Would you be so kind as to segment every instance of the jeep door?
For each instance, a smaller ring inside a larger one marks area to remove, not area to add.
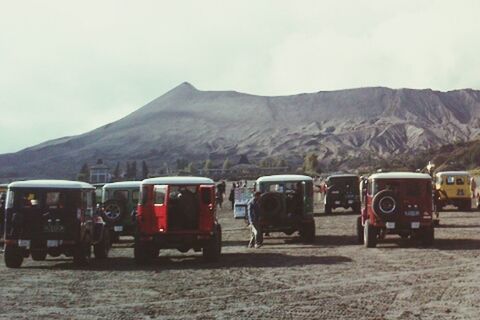
[[[199,187],[200,195],[200,204],[199,225],[199,229],[205,232],[209,232],[213,230],[213,226],[215,222],[215,186],[211,185],[202,185]]]

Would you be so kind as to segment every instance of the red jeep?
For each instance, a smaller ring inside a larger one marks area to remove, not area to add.
[[[202,251],[204,258],[208,261],[217,261],[221,253],[221,227],[216,218],[215,191],[215,185],[211,179],[200,177],[161,177],[148,179],[142,181],[136,220],[137,224],[135,237],[134,252],[135,261],[140,264],[145,264],[158,256],[160,249],[177,249],[182,252],[186,252],[192,249],[196,252]]]
[[[432,218],[432,180],[429,175],[420,173],[397,172],[372,174],[368,179],[365,191],[365,203],[361,215],[357,219],[357,236],[359,242],[370,248],[376,246],[378,241],[384,239],[387,234],[397,234],[404,238],[415,238],[420,240],[423,245],[428,246],[433,244],[434,238],[434,230]]]

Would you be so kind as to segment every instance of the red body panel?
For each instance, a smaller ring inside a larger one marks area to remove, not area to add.
[[[200,195],[200,202],[199,225],[199,230],[206,232],[210,232],[213,230],[215,219],[215,186],[211,185],[202,185],[199,187]],[[210,203],[205,203],[202,198],[203,193],[210,193]]]
[[[402,222],[406,223],[419,221],[421,226],[428,226],[432,224],[432,210],[433,212],[431,189],[422,187],[420,193],[413,195],[406,194],[405,189],[402,189],[398,198],[399,204],[399,214],[397,214],[398,222]],[[362,210],[362,223],[364,223],[368,218],[371,224],[377,227],[385,227],[385,223],[374,214],[373,203],[374,195],[368,193],[365,198],[366,204],[364,210]],[[410,217],[403,214],[410,206],[417,206],[420,215],[415,217]],[[403,188],[407,188],[406,184],[412,181],[401,181],[403,180],[390,181],[387,180],[382,183],[392,182],[396,182]],[[429,183],[424,181],[417,182],[418,183]]]
[[[169,203],[168,196],[171,186],[166,186],[164,204],[155,203],[155,185],[146,185],[141,192],[145,193],[143,202],[138,205],[137,214],[137,219],[138,229],[141,234],[145,236],[151,236],[157,234],[175,234],[179,235],[184,234],[210,234],[214,229],[216,219],[215,210],[215,185],[199,185],[197,188],[200,213],[198,218],[199,224],[197,230],[176,230],[170,231],[168,228],[168,217]],[[209,204],[202,200],[202,192],[207,192],[210,199]]]

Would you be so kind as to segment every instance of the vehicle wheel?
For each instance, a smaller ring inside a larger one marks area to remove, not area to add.
[[[362,221],[361,216],[358,216],[356,222],[357,240],[359,244],[363,244],[364,242],[364,228],[362,224]]]
[[[313,220],[311,223],[307,223],[303,225],[301,230],[300,231],[300,235],[303,240],[307,243],[314,243],[315,241],[315,223]]]
[[[202,253],[205,260],[205,261],[212,262],[218,261],[220,257],[221,253],[221,245],[222,239],[221,226],[217,224],[216,230],[213,237],[210,241],[208,245],[204,247]]]
[[[32,251],[31,254],[32,259],[35,261],[44,261],[46,259],[47,253],[46,251]]]
[[[74,248],[73,257],[73,263],[77,266],[84,266],[89,264],[91,252],[91,248],[90,244],[80,243]]]
[[[108,258],[108,254],[111,247],[110,238],[110,233],[108,230],[104,229],[102,240],[98,243],[94,245],[94,255],[96,259],[104,259]]]
[[[466,200],[464,204],[463,205],[463,211],[464,211],[468,212],[472,210],[472,205],[471,200]]]
[[[23,262],[23,256],[20,248],[16,247],[17,246],[6,245],[5,248],[4,255],[4,259],[6,267],[11,268],[20,268]]]
[[[330,215],[332,213],[332,209],[330,204],[326,203],[328,204],[325,204],[325,208],[324,212],[325,210],[325,215]]]
[[[433,226],[431,227],[424,228],[421,238],[421,241],[424,246],[429,246],[433,245],[434,239],[434,228]]]
[[[121,202],[114,200],[107,200],[104,205],[104,209],[102,213],[103,218],[109,223],[112,224],[117,222],[120,221],[125,212],[125,207],[127,206]]]
[[[152,262],[155,257],[158,256],[159,250],[160,249],[156,248],[153,244],[149,243],[140,243],[137,241],[135,241],[134,248],[134,258],[135,262],[139,265],[144,265]]]
[[[364,227],[364,243],[365,247],[369,248],[373,248],[376,247],[377,243],[377,232],[376,228],[372,225],[371,225],[369,220],[366,220]]]

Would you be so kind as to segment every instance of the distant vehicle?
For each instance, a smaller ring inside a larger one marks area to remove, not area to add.
[[[472,195],[473,197],[471,182],[471,175],[465,171],[447,171],[443,172],[437,172],[435,175],[435,187],[437,195],[435,201],[436,206],[439,211],[448,205],[452,205],[458,208],[458,210],[465,211],[470,211],[472,208]]]
[[[3,242],[4,232],[5,208],[6,194],[6,193],[8,186],[8,184],[0,184],[0,243]]]
[[[325,207],[325,214],[331,214],[333,209],[342,208],[346,209],[351,208],[355,213],[360,214],[361,206],[360,189],[359,191],[360,181],[359,176],[351,174],[330,175],[325,181],[325,195],[324,199]]]
[[[305,242],[312,243],[315,239],[315,223],[313,215],[313,179],[307,176],[299,175],[274,175],[270,176],[263,176],[256,180],[256,189],[262,193],[259,201],[260,211],[260,224],[263,232],[281,232],[290,235],[297,231]]]
[[[118,241],[120,235],[134,235],[135,218],[139,197],[141,181],[124,181],[105,184],[102,189],[102,215],[112,233],[113,242]]]
[[[217,261],[221,254],[221,247],[222,231],[216,216],[215,187],[213,180],[201,177],[161,177],[142,180],[140,199],[137,215],[137,229],[135,234],[134,255],[137,264],[146,264],[159,255],[159,249],[177,249],[182,252],[188,252],[191,248],[196,252],[202,251],[204,259],[208,261]]]
[[[367,183],[364,207],[361,214],[357,219],[356,225],[358,241],[368,247],[374,247],[388,234],[397,234],[404,238],[413,238],[418,239],[426,246],[432,245],[434,240],[434,230],[432,214],[432,184],[430,175],[419,173],[397,172],[373,174],[368,178]]]
[[[253,188],[243,187],[237,187],[234,192],[234,206],[233,215],[235,219],[247,219],[248,209],[248,204],[251,199],[252,199],[253,195]]]
[[[88,263],[91,253],[91,247],[93,246],[95,257],[99,259],[107,258],[110,247],[109,234],[101,217],[96,214],[94,187],[87,183],[74,181],[54,180],[33,180],[10,183],[8,187],[6,203],[5,249],[4,258],[6,266],[10,268],[19,268],[22,264],[25,257],[31,256],[33,260],[44,260],[47,254],[56,258],[62,254],[73,257],[74,264],[81,265]]]

